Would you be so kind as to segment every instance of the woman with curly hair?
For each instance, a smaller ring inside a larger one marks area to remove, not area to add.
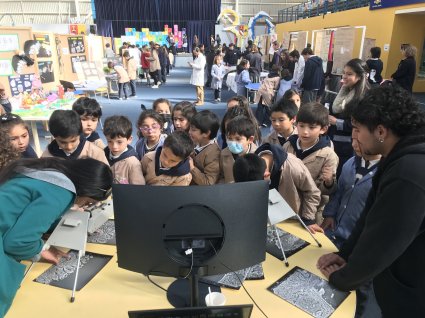
[[[341,290],[354,290],[372,281],[373,289],[383,317],[425,317],[425,277],[424,273],[425,263],[424,247],[425,243],[425,114],[409,92],[401,88],[388,86],[371,89],[352,112],[353,138],[357,140],[363,153],[369,155],[383,155],[373,179],[372,186],[362,213],[351,235],[338,252],[324,255],[319,260],[317,265],[332,285]],[[371,315],[367,317],[377,317],[382,315]]]

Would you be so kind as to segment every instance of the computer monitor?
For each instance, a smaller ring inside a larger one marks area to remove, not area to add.
[[[252,305],[234,305],[230,306],[208,307],[185,308],[173,309],[144,310],[138,311],[128,311],[129,318],[183,318],[187,317],[194,318],[223,318],[227,317],[232,318],[250,318],[253,307]]]
[[[264,261],[266,252],[267,213],[268,207],[268,183],[263,181],[207,186],[173,187],[122,185],[113,185],[113,194],[118,261],[118,267],[147,275],[178,277],[191,277],[190,285],[181,287],[178,282],[169,288],[167,297],[174,306],[196,306],[201,303],[208,292],[205,286],[198,284],[197,277],[202,276],[221,274],[246,268]],[[176,301],[183,288],[188,292],[191,287],[190,301],[184,296],[184,302]]]

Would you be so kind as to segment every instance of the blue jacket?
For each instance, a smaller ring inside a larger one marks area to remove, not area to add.
[[[235,79],[237,86],[237,95],[246,96],[247,96],[247,90],[245,86],[251,83],[248,70],[247,71],[246,69],[241,72],[242,73],[236,74]]]
[[[30,177],[19,175],[9,180],[0,187],[0,299],[0,317],[4,316],[9,308],[24,276],[25,266],[20,261],[32,258],[41,252],[44,243],[41,238],[42,234],[46,232],[56,220],[62,216],[70,207],[74,200],[74,190],[66,188],[63,184],[72,184],[68,178],[59,173],[53,178],[49,178],[50,181],[43,181],[39,178],[53,173],[39,171],[38,176]]]
[[[372,178],[377,169],[377,165],[366,175],[357,182],[356,181],[356,157],[351,157],[343,166],[342,171],[338,181],[338,188],[325,208],[323,212],[323,217],[333,217],[335,220],[335,230],[327,229],[325,233],[333,242],[339,249],[344,242],[350,235],[364,208],[367,197],[372,186]]]
[[[311,56],[305,63],[304,76],[302,81],[301,88],[308,91],[315,90],[319,90],[323,88],[324,84],[324,80],[323,61],[320,57],[316,56]]]

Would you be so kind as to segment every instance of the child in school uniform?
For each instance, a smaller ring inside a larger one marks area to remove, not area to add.
[[[214,96],[215,102],[220,102],[221,100],[221,91],[224,75],[225,77],[225,70],[222,57],[220,55],[216,55],[214,58],[213,65],[211,71],[212,80],[211,87],[214,88]]]
[[[10,163],[20,158],[20,154],[16,152],[9,139],[9,135],[4,131],[0,128],[0,173],[2,169],[2,168],[6,166]]]
[[[316,222],[317,205],[320,203],[320,192],[304,164],[299,159],[283,150],[281,146],[266,143],[260,146],[255,153],[265,161],[266,165],[266,169],[263,173],[264,179],[270,181],[270,189],[276,189],[286,201],[295,213],[299,214],[302,219],[312,232],[324,232]],[[239,172],[234,172],[237,177],[238,181],[249,181],[242,178],[248,175],[246,165],[237,166],[234,170]],[[253,160],[249,158],[243,158],[247,160]]]
[[[21,158],[39,158],[29,143],[29,130],[27,124],[17,115],[10,113],[5,113],[0,118],[0,130],[4,131],[8,136],[11,144],[15,151],[19,153]]]
[[[222,150],[220,156],[220,172],[219,183],[234,183],[233,170],[233,164],[238,157],[250,153],[254,153],[257,148],[254,142],[255,127],[251,120],[244,116],[238,116],[230,120],[226,125],[226,139],[227,147]]]
[[[118,78],[118,87],[119,91],[118,94],[119,100],[123,100],[123,92],[124,94],[124,99],[127,100],[128,96],[128,86],[130,82],[130,78],[127,72],[122,65],[116,65],[115,64],[114,69],[117,74]]]
[[[326,234],[338,248],[342,247],[343,243],[347,240],[351,233],[364,208],[367,197],[372,186],[372,179],[377,170],[381,155],[369,155],[362,152],[356,139],[352,139],[352,145],[356,155],[351,158],[343,165],[342,172],[338,180],[337,190],[331,198],[329,202],[325,207],[323,214],[324,220],[321,226],[324,230]]]
[[[247,96],[247,90],[245,86],[251,83],[252,82],[250,78],[248,68],[249,70],[250,65],[249,61],[244,59],[243,58],[239,64],[238,63],[235,79],[235,81],[237,85],[237,95],[246,96]]]
[[[104,149],[105,145],[99,135],[96,131],[97,127],[102,115],[102,110],[99,104],[96,99],[85,97],[81,97],[75,101],[72,107],[72,109],[78,113],[80,117],[82,125],[83,133],[87,141],[93,142],[96,145],[102,149]]]
[[[126,69],[129,79],[129,83],[131,91],[131,93],[130,97],[137,97],[136,94],[136,83],[137,75],[138,63],[134,57],[130,55],[129,51],[127,51],[123,53],[123,59],[126,59]]]
[[[190,168],[189,157],[193,150],[194,145],[190,137],[186,132],[180,131],[175,131],[166,138],[162,147],[158,147],[156,151],[146,154],[141,161],[143,174],[147,185],[168,186],[188,186],[192,179]]]
[[[319,103],[313,102],[311,103],[303,104],[300,108],[297,115],[297,129],[298,133],[289,137],[288,141],[283,146],[284,150],[298,157],[305,164],[317,186],[321,192],[321,202],[319,208],[318,220],[321,224],[321,212],[324,206],[329,200],[329,195],[335,191],[336,187],[336,171],[339,159],[333,149],[333,145],[328,136],[324,136],[327,130],[329,124],[328,115],[328,110]]]
[[[10,102],[6,94],[5,88],[3,84],[0,83],[0,115],[4,113],[9,113],[12,111],[12,107]]]
[[[152,107],[155,112],[159,114],[163,117],[164,126],[163,128],[163,132],[167,135],[171,134],[174,130],[173,121],[172,122],[171,111],[171,104],[169,100],[164,98],[158,98],[153,102],[153,106]]]
[[[178,103],[174,106],[174,107],[172,111],[172,117],[174,128],[177,131],[184,131],[188,133],[190,128],[190,121],[193,116],[198,112],[191,102],[187,101],[183,101]]]
[[[282,146],[287,141],[289,137],[297,133],[295,125],[296,116],[298,112],[298,108],[293,101],[281,99],[277,103],[272,106],[270,118],[273,130],[270,134],[263,139],[263,143],[277,144]]]
[[[191,124],[189,134],[192,140],[196,145],[194,150],[193,157],[190,158],[190,170],[192,177],[192,184],[201,185],[212,185],[217,183],[220,172],[219,160],[220,156],[220,149],[215,140],[219,127],[219,119],[216,114],[208,110],[204,110],[196,114],[191,120]]]
[[[82,133],[82,126],[80,117],[74,110],[57,110],[52,113],[48,124],[50,133],[53,135],[54,139],[47,147],[47,149],[43,152],[42,157],[58,157],[66,159],[75,159],[89,157],[108,164],[104,151],[93,143],[87,140]]]
[[[106,158],[107,158],[113,174],[114,183],[144,185],[145,181],[142,171],[140,162],[136,152],[131,145],[132,139],[132,123],[126,116],[111,116],[106,119],[105,122],[103,131],[106,137],[108,146],[104,150]]]
[[[167,135],[162,133],[164,124],[162,116],[153,110],[144,110],[140,115],[137,124],[139,140],[137,142],[135,148],[140,161],[147,153],[156,151],[157,148],[162,146]]]

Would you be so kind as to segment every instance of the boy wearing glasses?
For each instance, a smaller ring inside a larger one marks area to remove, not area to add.
[[[123,184],[130,184],[143,185],[146,183],[142,173],[141,165],[136,152],[132,146],[131,148],[132,136],[132,123],[126,116],[111,116],[105,120],[103,132],[107,140],[107,146],[104,150],[113,174],[114,183]]]

